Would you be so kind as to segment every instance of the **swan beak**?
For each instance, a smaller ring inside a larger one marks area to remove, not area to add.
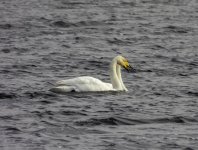
[[[127,65],[123,67],[129,72],[135,72],[135,69],[130,66],[131,65]]]
[[[128,65],[124,65],[123,68],[127,70],[129,72],[132,68],[129,64]]]

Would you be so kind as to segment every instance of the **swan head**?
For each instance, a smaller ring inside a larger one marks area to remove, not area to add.
[[[129,63],[127,59],[122,56],[120,56],[120,55],[116,57],[117,63],[119,65],[128,71],[128,72],[133,69]]]

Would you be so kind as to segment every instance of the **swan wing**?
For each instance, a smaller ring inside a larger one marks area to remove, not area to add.
[[[71,79],[58,81],[56,84],[56,87],[51,89],[51,91],[56,92],[70,92],[72,91],[77,92],[94,91],[112,91],[114,90],[112,84],[103,82],[100,80],[99,79],[87,76],[83,76],[85,77],[79,77]]]
[[[95,78],[88,76],[82,76],[84,77],[79,77],[71,79],[63,80],[59,80],[61,81],[56,82],[56,86],[59,86],[68,85],[66,86],[71,85],[88,84],[100,84],[102,81],[96,78]]]

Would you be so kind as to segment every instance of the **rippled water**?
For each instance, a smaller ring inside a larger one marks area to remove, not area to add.
[[[75,1],[63,0],[0,0],[0,116],[0,149],[5,150],[54,150],[58,149],[81,150],[132,150],[158,150],[167,150],[174,149],[193,150],[198,149],[198,50],[198,0],[187,1],[183,0],[142,0],[138,1],[120,0],[99,1],[95,0],[79,0]],[[49,91],[55,81],[85,75],[90,75],[109,83],[108,67],[112,58],[119,54],[126,56],[137,72],[129,74],[123,70],[124,83],[129,90],[126,94],[122,92],[92,93],[74,93],[62,95],[56,94]]]

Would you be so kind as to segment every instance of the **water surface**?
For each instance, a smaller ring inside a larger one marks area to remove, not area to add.
[[[168,150],[172,149],[179,150],[198,150],[198,101],[198,46],[197,42],[198,36],[198,1],[171,0],[163,1],[147,0],[137,1],[113,0],[105,1],[83,0],[72,1],[60,0],[28,0],[1,0],[0,5],[0,104],[0,147],[4,150],[54,150],[58,149],[81,150],[132,150]],[[62,95],[52,93],[48,91],[57,80],[66,79],[79,76],[90,75],[110,83],[108,70],[111,59],[118,54],[125,56],[136,70],[136,74],[123,71],[123,79],[130,92],[108,93],[74,93]]]

